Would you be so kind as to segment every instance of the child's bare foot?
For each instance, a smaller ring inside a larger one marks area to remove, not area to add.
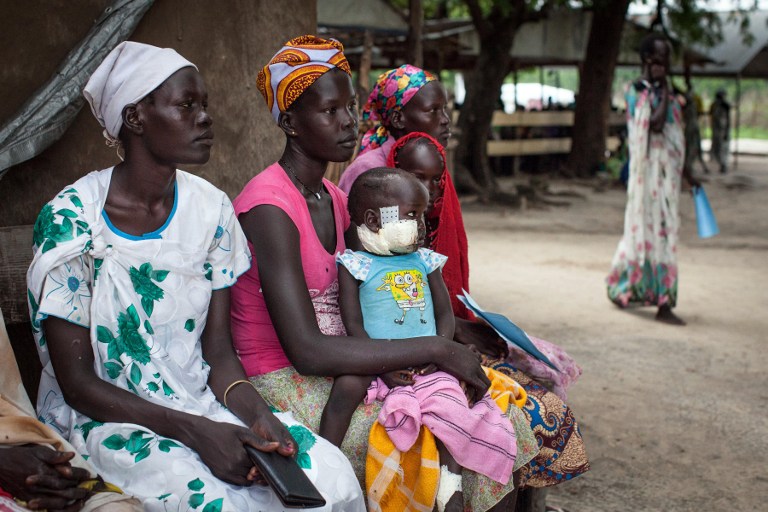
[[[672,325],[684,326],[687,323],[682,319],[674,314],[670,306],[668,305],[664,305],[659,307],[656,317],[656,320],[665,323]]]

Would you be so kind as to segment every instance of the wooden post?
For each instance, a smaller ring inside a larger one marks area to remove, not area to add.
[[[739,73],[736,77],[736,92],[735,111],[736,109],[735,118],[735,129],[732,137],[734,142],[733,153],[733,171],[737,170],[738,166],[738,153],[740,125],[740,114],[741,92],[741,74]],[[731,139],[731,135],[729,134],[728,144],[730,144]],[[729,130],[730,128],[730,118],[729,120]]]
[[[418,67],[423,67],[423,46],[422,41],[423,19],[423,8],[421,0],[409,0],[409,22],[408,45],[408,63]]]
[[[363,105],[371,88],[370,81],[370,73],[372,62],[373,34],[370,29],[366,29],[364,33],[364,47],[360,59],[360,63],[358,71],[358,78],[357,83],[359,98],[359,104]]]

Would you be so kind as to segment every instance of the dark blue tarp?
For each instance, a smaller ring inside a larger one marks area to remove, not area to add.
[[[11,166],[27,160],[39,154],[63,135],[85,102],[82,90],[93,71],[113,48],[129,37],[154,0],[115,0],[104,12],[86,36],[67,56],[59,68],[44,86],[40,88],[0,130],[0,179]]]

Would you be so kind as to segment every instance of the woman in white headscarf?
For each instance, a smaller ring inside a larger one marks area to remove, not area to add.
[[[255,511],[284,509],[272,489],[259,484],[261,479],[244,446],[295,457],[328,502],[324,510],[363,510],[362,494],[347,460],[340,451],[296,422],[290,413],[274,413],[247,380],[231,343],[229,320],[229,288],[251,264],[246,242],[227,196],[206,181],[176,168],[177,164],[202,164],[208,160],[213,139],[206,87],[196,67],[174,51],[126,41],[114,49],[90,78],[84,93],[110,144],[122,147],[125,161],[111,168],[90,173],[59,193],[41,212],[33,230],[35,255],[27,276],[31,317],[43,367],[37,414],[72,443],[106,479],[141,499],[147,510]]]

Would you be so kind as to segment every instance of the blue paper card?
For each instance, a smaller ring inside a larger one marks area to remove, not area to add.
[[[512,344],[556,370],[560,371],[533,343],[524,331],[506,317],[497,313],[487,312],[480,307],[471,297],[467,291],[462,289],[463,295],[457,295],[457,298],[474,314],[485,321],[496,331],[499,336],[507,342]]]

